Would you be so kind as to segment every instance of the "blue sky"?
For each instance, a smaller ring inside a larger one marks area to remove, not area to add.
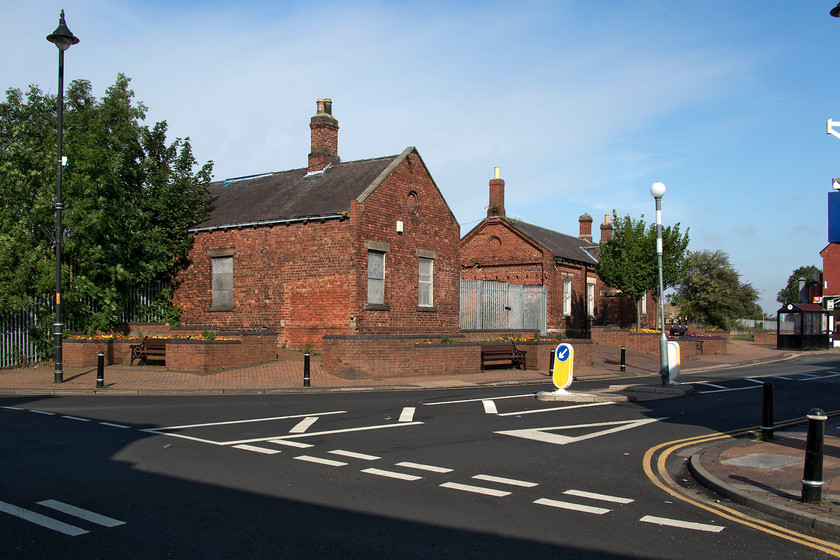
[[[648,191],[654,181],[664,181],[663,222],[690,228],[690,250],[724,250],[744,280],[759,289],[766,313],[778,309],[775,297],[795,267],[822,263],[819,252],[827,243],[827,196],[833,176],[840,176],[840,140],[825,133],[827,117],[840,118],[840,19],[829,16],[832,0],[707,0],[702,2],[591,0],[492,2],[379,2],[163,1],[4,0],[0,86],[3,90],[36,84],[48,92],[57,92],[57,49],[44,39],[57,26],[60,9],[65,9],[68,26],[82,41],[66,52],[65,79],[88,78],[100,97],[120,71],[130,77],[137,99],[148,105],[147,122],[168,121],[170,138],[190,136],[198,161],[214,160],[216,179],[303,167],[309,150],[309,121],[318,98],[330,97],[340,126],[339,153],[343,161],[400,153],[407,145],[417,147],[466,234],[486,213],[489,182],[497,165],[506,184],[506,215],[576,236],[580,214],[591,214],[596,241],[605,213],[654,219],[654,202]]]

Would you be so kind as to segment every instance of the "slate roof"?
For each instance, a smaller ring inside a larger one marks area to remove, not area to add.
[[[364,160],[345,162],[329,166],[322,172],[308,173],[306,168],[257,175],[211,183],[208,187],[212,199],[208,218],[189,231],[197,231],[269,224],[308,218],[333,218],[350,211],[350,204],[353,199],[363,200],[413,148],[407,148],[402,154]]]
[[[532,240],[554,253],[555,258],[567,260],[594,265],[598,263],[599,245],[580,238],[564,234],[521,221],[505,218],[507,223]]]

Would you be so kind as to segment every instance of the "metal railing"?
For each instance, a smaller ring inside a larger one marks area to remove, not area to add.
[[[510,329],[539,331],[542,335],[546,333],[546,308],[547,290],[545,286],[508,284],[503,282],[476,280],[461,280],[460,289],[460,328],[466,330],[489,330]]]

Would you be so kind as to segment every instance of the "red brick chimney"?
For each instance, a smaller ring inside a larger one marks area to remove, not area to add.
[[[592,242],[593,240],[591,231],[592,227],[593,218],[585,212],[584,214],[579,217],[580,231],[579,238],[580,238],[589,242]]]
[[[604,223],[600,225],[601,232],[600,243],[606,243],[611,240],[613,228],[611,223],[609,221],[609,214],[605,214],[604,219]]]
[[[487,211],[487,216],[492,217],[496,216],[505,217],[504,198],[504,188],[505,184],[504,180],[500,179],[500,174],[499,167],[494,167],[494,178],[489,181],[489,203]]]
[[[337,149],[338,141],[338,121],[332,115],[332,100],[327,98],[317,100],[317,113],[310,120],[311,138],[311,152],[308,157],[308,173],[321,171],[331,164],[336,164],[340,162]]]

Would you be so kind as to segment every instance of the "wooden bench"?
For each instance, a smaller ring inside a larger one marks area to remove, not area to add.
[[[491,361],[495,362],[502,361],[510,361],[512,367],[520,367],[524,370],[526,367],[526,352],[516,348],[515,344],[512,341],[508,343],[488,344],[483,344],[480,346],[481,352],[481,370],[484,371],[486,362]]]
[[[149,356],[161,356],[165,361],[166,347],[167,340],[144,337],[142,343],[130,346],[131,352],[131,358],[130,365],[133,365],[134,360],[138,358],[140,364],[146,364]]]

